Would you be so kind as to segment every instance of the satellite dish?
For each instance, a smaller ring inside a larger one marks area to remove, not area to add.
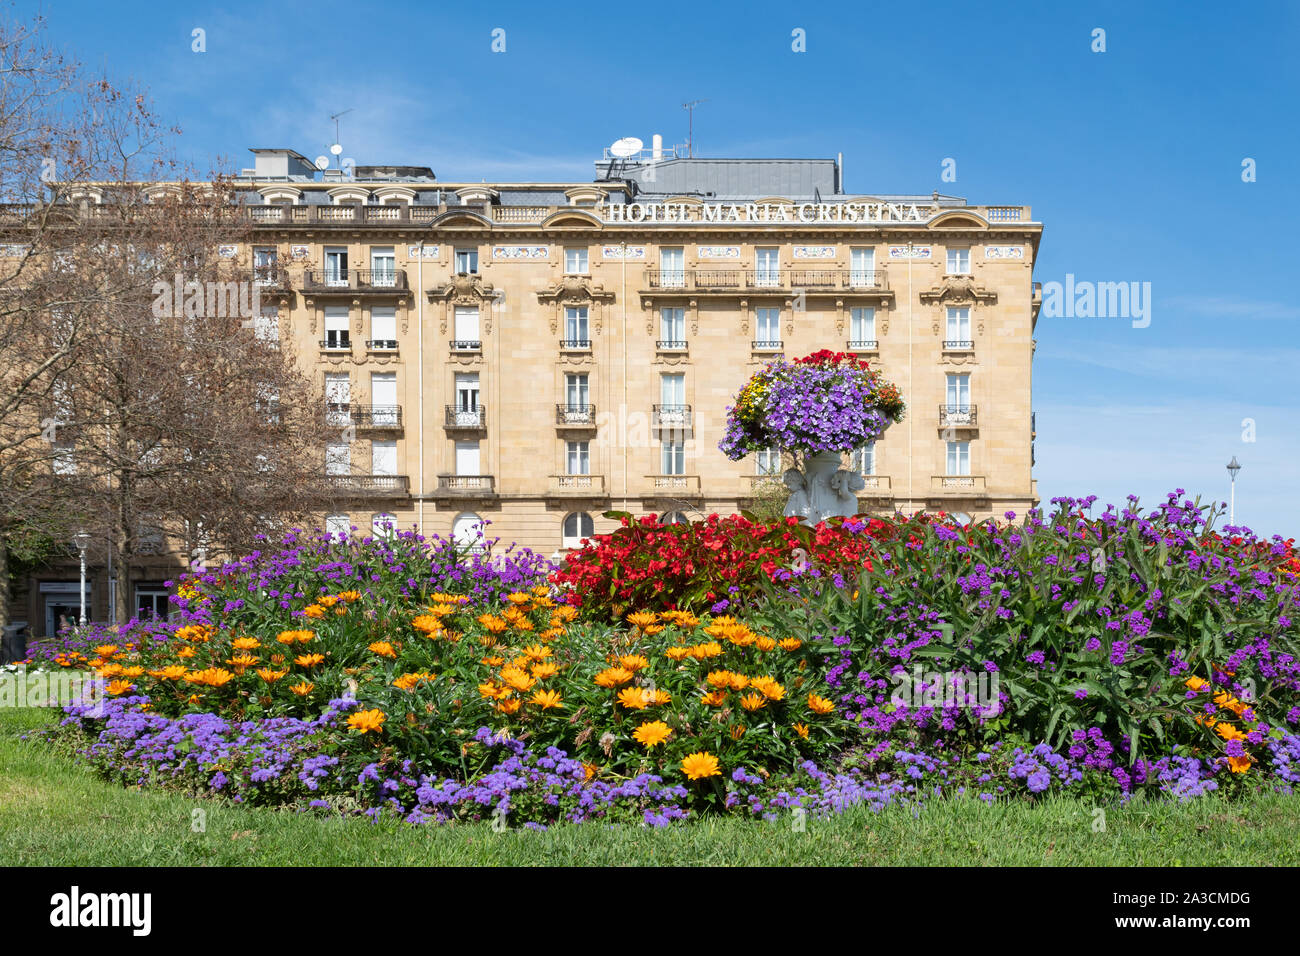
[[[328,157],[324,155],[320,155],[315,160],[315,165],[318,170],[326,170],[329,166],[330,162]]]
[[[624,137],[612,144],[610,148],[610,153],[617,158],[628,158],[637,154],[643,149],[644,145],[641,139],[634,137]]]
[[[336,156],[340,155],[343,152],[343,148],[340,144],[336,143],[329,147],[329,151]]]

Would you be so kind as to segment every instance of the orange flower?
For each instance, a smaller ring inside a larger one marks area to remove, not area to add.
[[[135,686],[128,681],[118,680],[114,680],[109,683],[106,688],[107,692],[111,695],[116,696],[123,694],[131,690]]]
[[[701,696],[701,702],[708,706],[720,707],[727,701],[727,695],[725,691],[715,691]]]
[[[661,689],[656,689],[650,692],[650,703],[657,706],[660,706],[671,702],[671,695],[667,692]]]
[[[183,659],[187,659],[195,657],[196,653],[196,649],[192,647],[182,647],[177,652],[177,657]]]
[[[496,706],[497,710],[507,714],[513,714],[519,710],[522,704],[521,699],[515,698],[514,699],[500,700]]]
[[[353,590],[338,593],[338,599],[347,603],[353,603],[361,598],[360,592]]]
[[[624,668],[635,673],[640,670],[649,666],[649,661],[645,656],[638,654],[630,654],[619,657],[619,664]]]
[[[643,722],[632,734],[634,739],[648,749],[665,742],[672,735],[672,730],[662,721]]]
[[[383,711],[376,709],[372,709],[355,713],[348,718],[347,723],[350,728],[357,730],[363,734],[371,732],[379,733],[386,718]]]
[[[109,658],[115,655],[119,649],[117,645],[101,645],[94,648],[94,653],[102,658]]]
[[[651,698],[649,692],[643,688],[629,687],[621,690],[617,696],[618,703],[628,709],[643,709],[651,703]]]
[[[291,692],[299,696],[307,696],[314,688],[314,684],[304,681],[302,681],[290,688]]]
[[[558,665],[552,662],[534,664],[531,668],[531,675],[538,679],[545,679],[554,676],[558,671]]]
[[[259,668],[256,672],[258,676],[269,683],[273,683],[278,681],[287,675],[287,670],[276,671],[269,668]]]
[[[544,660],[553,654],[553,648],[538,644],[533,644],[523,648],[523,654],[527,657],[539,661]]]
[[[679,661],[688,656],[689,652],[688,648],[677,646],[666,649],[665,654],[670,660]]]
[[[368,645],[368,649],[372,652],[380,656],[394,659],[397,655],[391,643],[386,641],[376,641]]]
[[[612,688],[631,681],[634,675],[631,671],[621,667],[606,668],[595,676],[594,681],[599,687]]]
[[[626,615],[625,619],[629,623],[639,627],[652,624],[659,618],[656,613],[648,611],[641,611]]]
[[[765,676],[751,680],[751,686],[757,690],[770,700],[775,701],[779,701],[783,699],[785,695],[785,689],[782,685],[769,676]]]
[[[333,608],[338,601],[337,596],[325,595],[316,599],[316,603],[326,608]]]
[[[552,690],[537,690],[531,697],[532,702],[544,709],[549,709],[556,708],[563,709],[562,697],[559,692]]]
[[[719,775],[721,772],[717,758],[707,752],[697,752],[689,755],[683,759],[680,766],[683,773],[689,780],[696,780]]]
[[[529,595],[523,592],[514,592],[506,596],[506,600],[514,605],[521,605],[529,603],[531,599]]]
[[[324,608],[317,604],[312,604],[303,609],[303,616],[314,619],[324,617],[326,612]]]
[[[784,650],[793,652],[798,649],[803,645],[800,639],[792,637],[787,637],[778,642],[779,646]]]
[[[1231,771],[1235,773],[1242,773],[1248,770],[1252,762],[1249,756],[1234,757],[1230,756],[1227,759]]]
[[[1208,686],[1206,681],[1199,677],[1194,676],[1185,681],[1185,686],[1195,691],[1199,691],[1205,687]]]
[[[187,671],[187,668],[181,665],[169,665],[162,668],[149,671],[150,676],[162,680],[177,680],[183,678]]]
[[[766,705],[767,701],[765,697],[758,693],[751,693],[741,698],[741,704],[744,709],[748,711],[754,711],[762,708]]]
[[[236,638],[232,642],[232,647],[237,650],[250,650],[258,648],[261,646],[260,640],[254,637],[245,636]]]
[[[793,724],[793,728],[798,735],[803,739],[807,739],[809,735],[809,729],[805,724],[796,722],[798,723]]]
[[[820,715],[825,715],[831,713],[834,709],[834,704],[830,700],[815,694],[809,693],[807,700],[809,708],[814,712]]]
[[[443,629],[442,621],[434,615],[425,614],[416,616],[411,622],[413,628],[430,636],[437,633]]]
[[[323,655],[315,652],[314,654],[300,655],[295,658],[295,663],[303,667],[311,667],[322,663],[325,659]]]

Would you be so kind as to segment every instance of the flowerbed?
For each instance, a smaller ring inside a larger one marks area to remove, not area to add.
[[[1300,779],[1300,675],[1293,618],[1298,593],[1293,542],[1213,533],[1214,513],[1173,496],[1149,516],[1130,506],[1089,519],[1090,501],[1060,500],[1055,513],[961,527],[941,518],[851,519],[813,530],[715,516],[684,528],[628,518],[621,532],[599,538],[557,570],[527,551],[489,562],[410,535],[348,543],[294,534],[277,548],[180,583],[175,631],[77,650],[110,683],[107,715],[72,710],[60,733],[103,772],[129,783],[151,783],[261,803],[443,822],[502,814],[517,822],[638,820],[657,826],[704,812],[815,812],[964,793],[993,801],[1061,791],[1125,798],[1144,793],[1185,799],[1214,790],[1291,787]]]

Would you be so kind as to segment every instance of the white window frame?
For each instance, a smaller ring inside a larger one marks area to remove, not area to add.
[[[755,454],[755,475],[760,476],[777,476],[781,474],[781,449],[777,447],[759,449]]]
[[[948,441],[946,452],[946,475],[951,476],[967,476],[971,475],[970,450],[970,441]]]
[[[969,247],[954,247],[947,249],[946,260],[946,274],[951,275],[971,275],[971,251]]]
[[[755,310],[755,320],[756,340],[761,346],[778,347],[782,344],[781,333],[781,309],[774,307],[760,307]]]
[[[661,307],[660,314],[661,324],[660,328],[662,341],[666,343],[685,343],[685,307]]]
[[[661,475],[685,475],[685,469],[684,453],[685,445],[684,438],[675,440],[664,440],[661,444]]]
[[[856,286],[875,285],[875,247],[852,247],[850,251],[850,284]]]
[[[872,476],[876,474],[876,463],[875,442],[870,442],[855,450],[853,454],[853,467],[856,472],[864,476]]]
[[[565,342],[574,345],[582,346],[590,343],[590,324],[588,306],[565,306]]]
[[[563,517],[561,530],[562,547],[566,549],[573,549],[581,547],[581,543],[584,538],[591,538],[594,534],[594,522],[589,513],[583,512],[574,512]]]
[[[566,247],[564,251],[565,259],[565,266],[564,271],[566,275],[589,275],[589,250],[585,247]]]
[[[946,341],[971,341],[970,308],[966,306],[948,306],[946,314]]]
[[[856,343],[877,342],[875,307],[851,307],[850,341]]]
[[[570,475],[590,475],[590,441],[574,441],[566,441],[565,456],[565,474]]]
[[[456,274],[462,274],[477,275],[479,270],[478,255],[478,248],[460,247],[453,250],[453,267]],[[468,267],[462,269],[462,264]]]

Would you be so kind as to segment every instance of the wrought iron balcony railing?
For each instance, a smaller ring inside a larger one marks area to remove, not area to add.
[[[349,291],[354,292],[406,292],[408,287],[405,271],[401,269],[361,269],[327,270],[307,270],[304,274],[303,292]]]
[[[596,411],[594,405],[586,404],[556,404],[556,419],[557,425],[573,427],[596,427]]]
[[[861,339],[859,340],[850,340],[847,344],[848,350],[869,351],[873,351],[878,349],[878,341],[874,339]]]
[[[482,346],[481,340],[452,340],[450,344],[451,351],[456,352],[481,352]]]
[[[977,406],[972,404],[940,404],[939,409],[939,427],[974,427],[978,424],[977,413]]]
[[[689,428],[692,424],[692,407],[688,405],[652,405],[652,423],[655,427],[670,428]]]
[[[398,348],[398,341],[389,339],[372,339],[366,341],[366,346],[369,351],[396,351]]]
[[[473,406],[452,404],[445,406],[445,427],[450,428],[471,429],[480,430],[486,428],[486,407],[482,405]]]
[[[783,341],[779,339],[772,340],[764,339],[752,341],[752,349],[759,351],[774,351],[782,349],[783,345]]]
[[[949,350],[972,350],[974,344],[972,340],[944,340],[943,344],[943,348]]]
[[[664,351],[680,351],[687,349],[687,342],[684,340],[658,340],[656,344],[657,349]]]
[[[560,345],[561,349],[578,351],[579,350],[591,350],[591,340],[588,338],[566,338],[561,340]]]

